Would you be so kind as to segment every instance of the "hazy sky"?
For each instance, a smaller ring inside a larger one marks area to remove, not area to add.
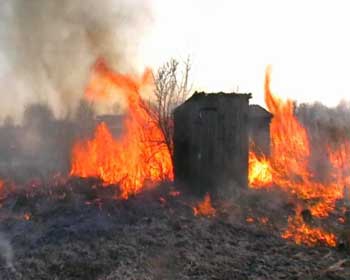
[[[329,106],[334,106],[342,99],[350,99],[350,0],[132,0],[50,0],[0,0],[0,92],[1,96],[0,119],[8,114],[19,116],[26,103],[44,101],[54,108],[56,114],[64,113],[70,105],[76,103],[83,93],[90,66],[99,56],[103,56],[121,71],[143,70],[147,65],[156,68],[171,57],[186,59],[190,54],[193,65],[191,72],[195,89],[209,92],[228,91],[253,92],[253,103],[263,104],[263,85],[265,68],[268,63],[273,65],[272,87],[281,97],[288,97],[301,102],[320,101]]]
[[[232,91],[238,89],[242,92],[252,92],[254,96],[253,102],[263,103],[263,88],[264,70],[267,64],[273,64],[273,88],[279,95],[292,98],[302,102],[320,101],[331,106],[335,105],[342,99],[350,98],[350,1],[335,0],[331,1],[319,0],[183,0],[173,1],[153,0],[154,25],[140,45],[140,68],[144,65],[158,65],[171,56],[182,56],[191,55],[194,65],[193,74],[196,87],[208,91]]]

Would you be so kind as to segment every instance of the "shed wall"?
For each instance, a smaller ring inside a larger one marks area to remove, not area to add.
[[[175,110],[174,153],[174,168],[176,180],[186,184],[192,190],[198,193],[203,193],[208,191],[215,192],[223,186],[236,186],[243,187],[247,186],[248,172],[248,108],[250,95],[240,94],[215,94],[205,95],[193,96],[193,97]]]

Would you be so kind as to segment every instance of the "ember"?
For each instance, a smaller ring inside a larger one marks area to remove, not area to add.
[[[258,219],[260,220],[259,221],[260,223],[265,225],[268,224],[269,220],[269,218],[267,217],[262,217]]]
[[[170,196],[175,197],[179,196],[182,194],[178,191],[170,191],[169,194]]]
[[[127,99],[128,114],[124,122],[123,135],[117,139],[112,136],[106,124],[101,124],[97,127],[94,139],[76,143],[72,153],[72,162],[71,175],[83,177],[100,177],[106,184],[120,184],[121,192],[120,197],[126,199],[131,195],[139,192],[144,188],[164,180],[173,180],[173,173],[171,157],[162,133],[151,114],[150,110],[140,96],[142,90],[153,85],[152,75],[150,71],[146,71],[141,79],[113,72],[102,62],[98,62],[94,68],[92,76],[86,92],[86,98],[93,101],[108,100],[115,94],[119,94]]]
[[[23,218],[25,221],[29,221],[31,218],[31,214],[27,212],[23,215]]]
[[[215,216],[216,212],[211,203],[211,198],[209,194],[207,193],[204,198],[204,200],[195,207],[193,207],[193,211],[195,216]]]
[[[338,221],[340,224],[344,224],[345,222],[345,218],[344,217],[340,217],[339,216]]]

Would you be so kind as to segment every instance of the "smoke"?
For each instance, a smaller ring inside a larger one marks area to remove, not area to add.
[[[310,129],[323,129],[332,128],[336,130],[343,131],[350,129],[350,102],[342,101],[335,107],[328,107],[318,102],[310,104],[300,104],[296,109],[296,113],[301,122],[305,125]]]
[[[13,263],[13,251],[12,247],[10,243],[0,231],[0,255],[2,259],[6,262],[6,266],[13,271],[15,270]]]
[[[26,104],[40,102],[48,105],[53,109],[56,116],[63,116],[75,108],[84,90],[84,86],[88,78],[90,68],[97,58],[104,57],[112,67],[121,71],[134,71],[133,66],[137,57],[137,46],[151,21],[150,10],[143,0],[106,0],[102,1],[88,0],[3,0],[0,5],[0,15],[2,19],[0,30],[0,60],[1,118],[10,114],[18,120]]]
[[[350,102],[342,101],[335,107],[328,107],[318,102],[311,104],[301,104],[296,107],[296,115],[308,132],[312,154],[309,163],[312,171],[315,177],[324,182],[330,179],[332,170],[328,158],[327,152],[327,147],[339,147],[350,140]],[[343,174],[348,174],[347,165],[344,165],[344,170],[342,170]]]
[[[314,147],[313,148],[321,147],[321,151],[327,143],[336,145],[350,139],[350,103],[344,101],[339,103],[336,107],[328,107],[318,102],[311,104],[301,104],[296,107],[296,114],[298,118],[307,130],[311,143]]]

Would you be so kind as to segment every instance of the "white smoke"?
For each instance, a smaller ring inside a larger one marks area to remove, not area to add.
[[[102,0],[4,0],[0,4],[0,15],[1,19],[0,32],[0,93],[1,97],[0,114],[2,118],[9,114],[18,119],[26,104],[39,102],[50,105],[53,109],[56,116],[61,116],[75,108],[84,90],[90,68],[97,58],[104,57],[112,66],[120,71],[132,71],[137,51],[137,46],[150,22],[150,13],[145,1],[139,0]]]

